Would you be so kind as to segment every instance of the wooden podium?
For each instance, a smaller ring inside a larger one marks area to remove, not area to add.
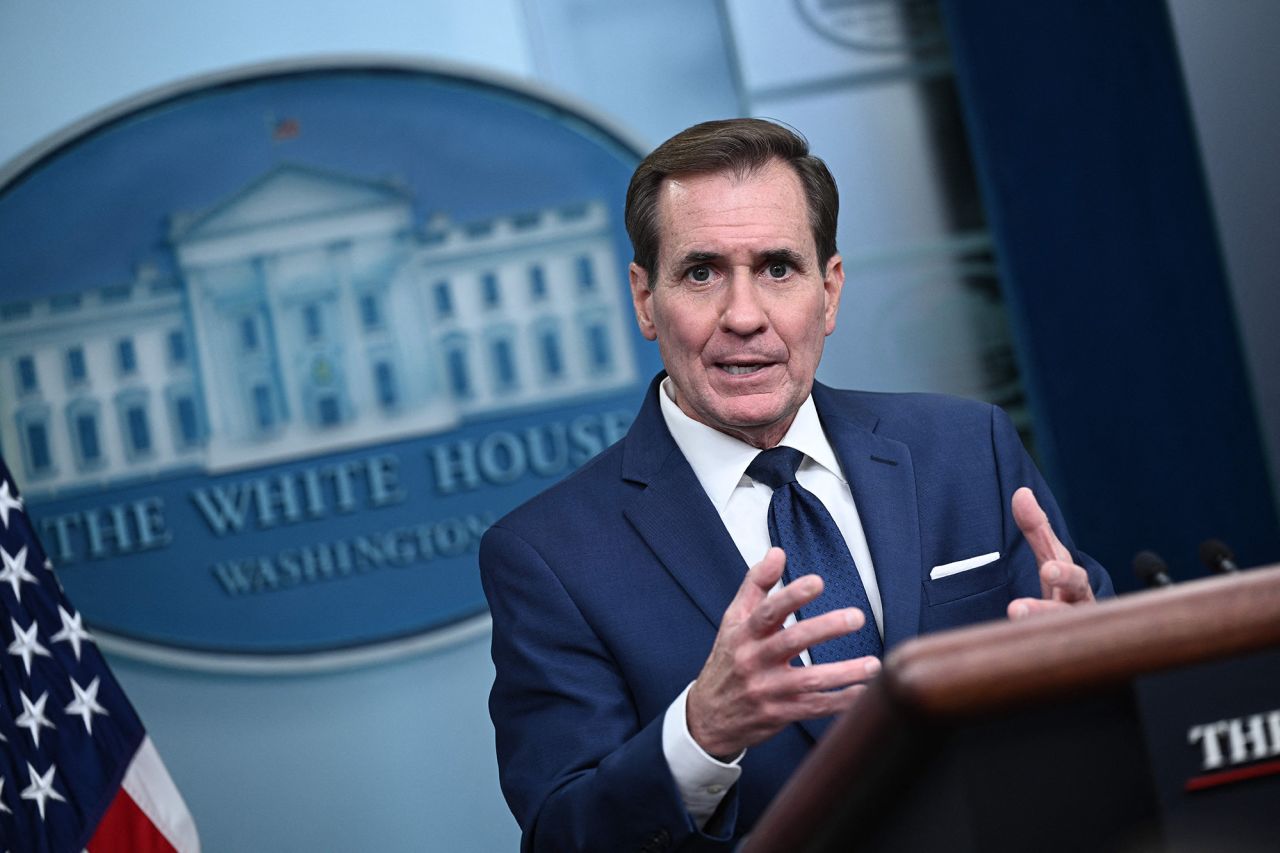
[[[891,652],[879,677],[827,734],[778,795],[741,849],[745,853],[855,850],[936,851],[1280,849],[1280,565],[1153,590],[1016,623],[993,623],[918,638]]]

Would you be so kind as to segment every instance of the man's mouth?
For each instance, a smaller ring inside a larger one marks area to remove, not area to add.
[[[718,367],[725,372],[731,375],[744,375],[754,373],[766,367],[766,364],[719,364]]]

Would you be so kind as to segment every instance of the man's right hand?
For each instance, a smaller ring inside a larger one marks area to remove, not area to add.
[[[798,621],[786,630],[781,630],[787,616],[820,596],[824,585],[817,575],[804,575],[770,595],[786,564],[783,550],[771,547],[763,560],[752,567],[724,615],[711,652],[687,698],[686,719],[691,736],[707,754],[729,761],[748,747],[759,744],[792,722],[835,714],[847,708],[864,688],[861,683],[880,671],[880,661],[872,656],[795,668],[789,663],[800,651],[863,627],[866,616],[856,607],[836,610]]]

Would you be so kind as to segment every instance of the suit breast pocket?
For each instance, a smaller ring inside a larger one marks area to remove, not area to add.
[[[987,564],[936,579],[924,581],[925,594],[929,607],[934,607],[992,591],[1007,586],[1009,581],[1007,565],[1003,559],[996,559]]]

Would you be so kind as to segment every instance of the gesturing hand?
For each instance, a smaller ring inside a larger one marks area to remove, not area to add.
[[[710,655],[687,697],[686,718],[691,736],[709,754],[726,760],[769,737],[791,722],[834,714],[847,708],[863,688],[861,683],[880,670],[880,661],[873,656],[796,668],[789,663],[800,651],[862,627],[866,617],[856,608],[833,610],[816,617],[802,619],[786,630],[780,630],[788,615],[821,595],[823,583],[816,575],[801,576],[772,595],[768,594],[780,578],[786,561],[783,551],[775,546],[750,570],[724,615]]]
[[[1073,562],[1069,552],[1057,537],[1031,489],[1024,487],[1015,492],[1012,499],[1012,509],[1015,520],[1035,555],[1039,569],[1042,598],[1017,598],[1008,605],[1008,617],[1016,620],[1040,612],[1074,604],[1094,602],[1094,596],[1086,570]]]

